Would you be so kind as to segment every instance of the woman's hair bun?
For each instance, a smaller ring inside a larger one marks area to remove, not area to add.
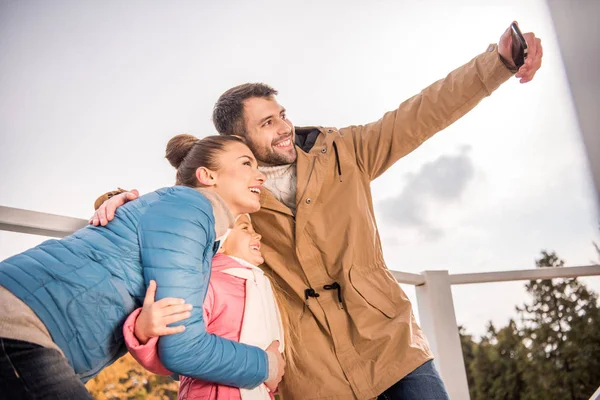
[[[166,153],[165,157],[173,167],[178,168],[193,147],[199,140],[194,136],[189,134],[180,134],[170,139],[166,147]]]

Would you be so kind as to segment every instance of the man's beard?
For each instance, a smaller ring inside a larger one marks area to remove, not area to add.
[[[294,145],[293,147],[293,155],[291,156],[286,155],[278,153],[270,148],[266,149],[262,148],[259,149],[247,136],[246,138],[246,142],[248,146],[258,161],[265,166],[278,166],[291,164],[295,162],[297,158],[297,151]],[[293,141],[293,135],[289,137]]]

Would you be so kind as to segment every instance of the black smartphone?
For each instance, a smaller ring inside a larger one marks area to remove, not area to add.
[[[527,44],[517,24],[513,22],[511,25],[512,43],[512,53],[513,61],[518,69],[524,64],[527,57],[528,52],[527,48]]]

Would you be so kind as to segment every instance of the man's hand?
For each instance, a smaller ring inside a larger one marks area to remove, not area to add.
[[[156,283],[153,279],[148,287],[144,301],[142,310],[135,322],[134,334],[141,344],[145,344],[150,339],[154,337],[169,335],[183,332],[186,326],[168,327],[168,325],[188,318],[191,316],[192,305],[185,303],[183,299],[173,298],[164,298],[155,303]]]
[[[530,32],[522,34],[527,43],[528,53],[524,65],[520,67],[515,76],[520,79],[520,83],[526,83],[532,80],[537,70],[541,67],[543,51],[540,39],[535,37],[533,33]],[[501,57],[507,62],[513,66],[515,65],[512,55],[512,38],[511,29],[510,26],[502,35],[498,44],[498,51]]]
[[[269,366],[269,375],[268,380],[264,383],[271,392],[275,392],[278,386],[281,381],[284,374],[285,365],[285,361],[282,356],[279,350],[280,341],[273,341],[266,350],[267,353],[270,353],[275,356],[277,361],[276,364],[277,370],[275,374],[271,374],[271,366]],[[273,359],[273,357],[269,357],[269,361]]]
[[[129,201],[136,199],[139,195],[138,190],[134,189],[133,190],[116,195],[112,197],[103,203],[96,211],[92,217],[89,221],[89,223],[95,226],[99,225],[104,226],[108,224],[114,217],[115,212],[117,208],[123,205]]]

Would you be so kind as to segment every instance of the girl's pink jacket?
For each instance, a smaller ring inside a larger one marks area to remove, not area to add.
[[[235,341],[239,341],[245,304],[245,280],[220,271],[230,268],[245,268],[236,261],[223,254],[217,254],[212,260],[212,273],[206,297],[203,306],[203,311],[207,332]],[[135,322],[142,308],[134,311],[127,319],[123,328],[126,344],[133,357],[145,368],[154,374],[163,375],[173,374],[165,368],[158,357],[158,338],[152,338],[145,345],[140,344],[134,334]],[[188,377],[180,377],[179,400],[213,400],[222,399],[241,400],[240,389]]]

